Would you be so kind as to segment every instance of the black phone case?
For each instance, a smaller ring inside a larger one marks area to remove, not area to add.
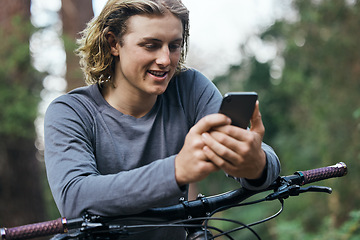
[[[251,117],[254,111],[255,106],[258,96],[256,92],[229,92],[224,95],[222,103],[219,112],[231,118],[233,125],[246,129],[249,125]]]

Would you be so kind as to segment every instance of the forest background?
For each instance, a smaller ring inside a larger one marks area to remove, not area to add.
[[[334,189],[332,195],[308,194],[286,200],[284,213],[274,220],[255,228],[264,239],[360,239],[360,195],[358,191],[360,159],[360,47],[358,43],[360,39],[360,2],[355,0],[338,0],[294,1],[291,5],[296,17],[291,20],[280,19],[238,47],[242,59],[228,67],[224,74],[211,77],[222,93],[229,91],[255,91],[259,93],[260,107],[266,129],[264,141],[274,147],[282,163],[282,174],[287,175],[296,171],[331,165],[341,161],[348,165],[349,173],[345,178],[327,180],[321,183]],[[47,26],[34,27],[31,23],[30,0],[3,1],[0,10],[0,168],[0,225],[8,227],[59,218],[47,184],[42,152],[43,146],[38,137],[42,130],[36,129],[42,107],[41,103],[44,98],[50,98],[85,84],[77,64],[78,59],[73,54],[77,34],[94,14],[89,0],[63,0],[60,12],[62,24],[55,26],[62,35],[61,43],[65,50],[66,66],[56,71],[51,65],[39,71],[34,60],[30,42],[39,34],[48,35]],[[250,208],[242,208],[225,212],[223,216],[246,222],[265,217],[276,211],[279,206],[275,204],[263,204]],[[239,186],[220,172],[197,184],[197,189],[205,195],[216,194]],[[259,61],[250,43],[254,38],[276,49],[276,54],[267,61]],[[234,238],[252,239],[249,232],[243,231]],[[225,223],[219,227],[231,227]]]

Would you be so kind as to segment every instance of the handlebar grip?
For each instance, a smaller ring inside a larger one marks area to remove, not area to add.
[[[64,218],[59,218],[55,220],[38,223],[21,226],[17,227],[9,228],[5,228],[1,229],[1,239],[12,240],[27,239],[44,236],[48,236],[60,233],[64,233],[67,232],[66,223],[66,219]]]
[[[302,185],[323,180],[330,178],[339,177],[345,176],[347,173],[347,167],[345,163],[341,162],[331,166],[325,167],[304,171],[298,171],[297,174],[301,175],[303,180],[301,184]]]

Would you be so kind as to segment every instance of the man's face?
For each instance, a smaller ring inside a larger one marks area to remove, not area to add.
[[[133,94],[143,94],[158,95],[163,93],[166,89],[170,80],[173,76],[181,56],[181,50],[183,30],[181,20],[169,12],[164,15],[159,16],[155,15],[137,15],[130,17],[127,21],[127,32],[123,37],[122,44],[116,44],[116,48],[118,52],[119,59],[116,63],[115,78],[115,84],[120,87],[124,87]]]

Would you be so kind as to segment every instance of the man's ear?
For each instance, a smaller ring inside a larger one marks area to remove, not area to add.
[[[118,50],[119,42],[118,44],[117,39],[114,33],[112,32],[108,32],[106,35],[106,37],[111,49],[110,51],[113,56],[119,56],[119,48]]]

